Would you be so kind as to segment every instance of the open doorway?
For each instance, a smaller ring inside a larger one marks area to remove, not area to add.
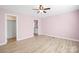
[[[16,41],[17,37],[17,27],[16,25],[17,21],[16,23],[17,17],[18,16],[14,15],[7,14],[6,17],[6,35],[7,43],[13,42]]]
[[[38,36],[38,20],[34,20],[34,36]]]

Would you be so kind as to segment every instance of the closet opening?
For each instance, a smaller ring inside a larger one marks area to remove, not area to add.
[[[17,24],[16,19],[17,21],[17,17],[14,15],[6,15],[6,35],[7,43],[15,42],[17,39],[17,25],[16,27]]]

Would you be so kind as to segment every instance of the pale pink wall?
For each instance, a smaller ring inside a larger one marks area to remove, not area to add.
[[[5,23],[3,13],[0,12],[0,45],[5,43],[6,42],[5,37]]]
[[[40,18],[38,21],[38,34],[41,35],[42,33],[42,29],[41,26],[42,28],[41,20]]]
[[[52,16],[45,18],[42,19],[42,34],[45,35],[53,36],[62,37],[75,39],[79,39],[79,11],[74,11],[72,12],[63,14],[55,16],[52,15]]]
[[[11,11],[0,9],[0,45],[7,43],[6,42],[5,36],[6,38],[5,33],[5,14],[11,14],[19,16],[18,17],[18,33],[17,31],[18,35],[17,37],[19,38],[16,40],[22,40],[33,36],[33,20],[31,15],[26,15],[18,13]]]
[[[18,34],[18,40],[20,40],[28,38],[33,36],[33,18],[31,16],[27,15],[20,15],[18,18],[18,32],[19,36]]]

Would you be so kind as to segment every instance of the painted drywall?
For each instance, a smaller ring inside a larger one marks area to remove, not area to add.
[[[3,14],[4,13],[0,12],[0,45],[2,45],[6,43],[8,41],[6,40],[5,39],[5,20],[3,19],[5,19]]]
[[[53,15],[49,17],[43,18],[42,17],[42,22],[41,20],[42,24],[42,34],[45,35],[54,36],[59,37],[70,38],[79,40],[79,11],[75,11],[67,13],[66,13],[59,15],[53,16]]]
[[[18,40],[26,39],[33,36],[33,18],[31,16],[27,15],[22,15],[18,16]]]
[[[0,9],[0,45],[8,43],[7,42],[6,37],[5,33],[6,34],[5,30],[6,28],[6,24],[5,20],[6,22],[5,18],[5,14],[10,14],[19,16],[16,18],[19,19],[15,21],[19,24],[16,24],[18,28],[17,31],[16,35],[17,33],[17,40],[21,40],[26,39],[33,36],[33,19],[32,21],[33,17],[32,19],[31,15],[24,14],[26,15],[19,13],[18,13],[8,10]]]
[[[42,28],[41,19],[38,19],[38,34],[41,35],[42,33]]]
[[[7,37],[8,39],[13,38],[17,37],[16,36],[16,20],[8,20],[7,23]]]

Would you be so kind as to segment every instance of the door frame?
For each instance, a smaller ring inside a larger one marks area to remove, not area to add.
[[[8,42],[7,35],[7,15],[16,16],[16,42],[18,39],[18,16],[13,14],[10,14],[6,13],[5,16],[5,38],[6,42]]]

